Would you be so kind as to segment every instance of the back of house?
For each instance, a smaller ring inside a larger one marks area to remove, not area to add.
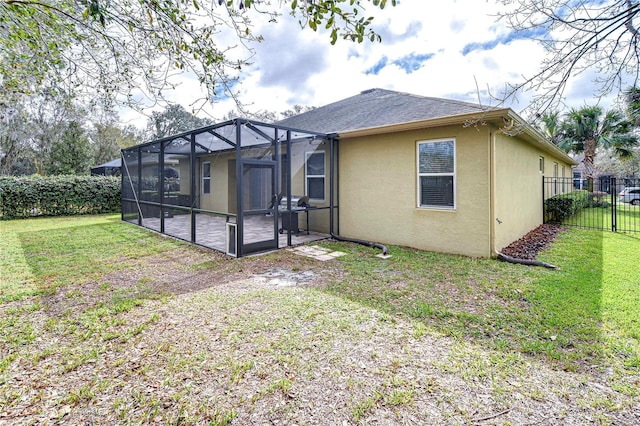
[[[337,199],[339,234],[348,237],[427,250],[487,258],[542,223],[542,176],[550,173],[568,175],[575,162],[509,109],[495,109],[460,101],[426,97],[380,89],[371,89],[354,96],[281,121],[279,125],[338,134],[338,145],[336,162],[338,193]]]

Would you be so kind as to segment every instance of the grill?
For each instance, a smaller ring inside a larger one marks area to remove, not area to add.
[[[291,196],[291,210],[303,210],[309,207],[309,198],[306,196]],[[288,199],[285,195],[280,201],[279,206],[279,211],[287,210],[288,203]]]
[[[303,211],[307,211],[310,206],[308,196],[291,196],[291,211],[287,211],[288,199],[285,195],[280,201],[278,208],[281,219],[281,227],[279,231],[281,234],[285,231],[290,231],[296,234],[296,235],[302,232],[299,228],[298,213]],[[308,223],[308,216],[307,221]]]

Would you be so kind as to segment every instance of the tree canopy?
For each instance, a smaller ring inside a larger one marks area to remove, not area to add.
[[[147,131],[145,137],[149,140],[153,140],[191,130],[213,124],[213,122],[205,118],[200,118],[187,111],[181,105],[173,104],[167,107],[164,111],[160,112],[154,111],[147,121]]]
[[[92,149],[91,144],[80,124],[74,121],[70,121],[66,126],[63,132],[62,137],[53,141],[48,159],[44,166],[47,173],[52,175],[69,174],[87,174],[92,164]]]
[[[572,109],[564,116],[560,125],[556,127],[555,138],[559,147],[566,151],[583,155],[583,162],[586,176],[591,185],[595,174],[594,165],[596,156],[599,150],[608,150],[618,157],[631,157],[634,147],[638,146],[638,138],[633,132],[633,123],[620,112],[615,110],[605,111],[597,106],[586,106],[579,109]]]
[[[597,98],[607,95],[622,94],[626,87],[639,85],[640,4],[639,0],[583,0],[568,2],[564,0],[496,0],[505,7],[497,16],[518,34],[537,40],[545,47],[547,55],[536,74],[523,77],[521,82],[510,85],[507,89],[505,97],[515,96],[523,90],[531,89],[535,91],[533,102],[527,109],[533,113],[542,113],[548,110],[560,110],[564,95],[571,81],[583,73],[594,73],[589,78],[593,79],[594,91],[593,96]]]
[[[367,3],[383,9],[387,3],[395,4],[396,0],[285,0],[273,2],[265,0],[0,0],[0,105],[10,103],[14,98],[45,90],[53,91],[62,90],[91,99],[99,97],[112,99],[119,97],[132,106],[163,100],[163,91],[172,87],[171,74],[189,72],[204,86],[203,103],[221,96],[234,96],[233,84],[239,70],[247,64],[251,54],[249,42],[262,40],[261,35],[253,32],[253,23],[257,18],[277,22],[283,4],[289,4],[289,13],[298,18],[301,27],[312,30],[326,29],[332,44],[339,38],[360,42],[366,39],[374,41],[381,38],[371,28],[371,18],[363,15]]]

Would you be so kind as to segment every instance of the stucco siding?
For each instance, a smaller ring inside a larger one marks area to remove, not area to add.
[[[542,198],[542,177],[553,175],[553,164],[557,162],[559,170],[563,164],[567,170],[571,170],[571,166],[555,156],[538,149],[517,137],[513,137],[498,133],[495,137],[495,244],[496,249],[500,250],[538,226],[543,223]],[[544,171],[540,170],[540,157],[543,157]]]
[[[481,257],[490,256],[490,228],[489,224],[490,208],[489,185],[489,129],[484,127],[478,128],[464,128],[460,125],[441,128],[345,139],[340,141],[340,232],[343,236],[434,251]],[[418,208],[417,141],[455,137],[456,145],[456,209]]]
[[[197,164],[197,193],[200,198],[199,204],[201,209],[219,212],[237,213],[237,197],[236,156],[235,152],[198,157]],[[328,146],[326,142],[316,141],[312,144],[305,142],[292,144],[291,165],[292,174],[291,185],[291,191],[294,196],[301,196],[306,195],[305,180],[305,159],[307,153],[316,152],[325,152],[325,200],[309,200],[314,207],[324,207],[329,206],[329,177],[330,163]],[[318,210],[311,210],[309,218],[309,227],[311,231],[329,233],[329,215],[328,210]],[[202,165],[205,161],[211,163],[211,187],[209,195],[202,192]],[[246,204],[250,193],[250,187],[256,183],[250,180],[250,176],[245,176],[245,183],[244,194]],[[298,214],[299,222],[299,229],[306,229],[306,213]],[[264,158],[266,151],[260,151],[256,155],[248,154],[246,158]],[[282,182],[280,191],[282,195],[286,194],[286,183]],[[267,208],[269,202],[265,201],[263,208]],[[286,166],[283,160],[282,167]],[[284,154],[287,150],[283,148]]]
[[[304,143],[296,143],[292,145],[291,166],[292,173],[291,184],[291,191],[293,196],[308,196],[306,189],[305,161],[307,153],[316,152],[324,152],[325,179],[324,192],[325,196],[323,200],[315,199],[310,199],[310,204],[315,207],[325,207],[329,206],[329,180],[330,163],[328,143],[315,141],[313,144]],[[314,232],[329,233],[329,219],[328,210],[311,210],[309,214],[309,229]],[[298,214],[299,222],[299,229],[306,229],[306,213]],[[284,186],[281,193],[286,194],[286,189]]]
[[[230,154],[217,154],[219,155],[203,156],[198,158],[196,170],[197,181],[197,193],[200,198],[199,204],[201,209],[219,212],[229,212],[235,210],[230,210],[229,201],[229,185],[234,186],[235,182],[229,182],[229,159],[234,157]],[[210,162],[210,194],[203,194],[202,173],[202,164],[206,162]]]

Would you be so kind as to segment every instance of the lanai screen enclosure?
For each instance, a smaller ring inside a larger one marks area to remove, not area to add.
[[[338,211],[334,201],[337,196],[337,136],[299,130],[245,119],[235,119],[122,150],[122,220],[239,257],[324,237],[334,232]]]

